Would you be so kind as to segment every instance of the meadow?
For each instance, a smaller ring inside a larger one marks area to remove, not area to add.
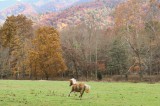
[[[90,93],[84,93],[82,99],[79,99],[79,93],[72,93],[70,98],[69,96],[68,98],[69,91],[70,93],[71,88],[68,81],[45,81],[41,80],[37,81],[19,80],[0,80],[0,106],[159,106],[160,104],[160,83],[150,84],[144,83],[140,83],[118,82],[84,82],[91,86],[91,90]]]

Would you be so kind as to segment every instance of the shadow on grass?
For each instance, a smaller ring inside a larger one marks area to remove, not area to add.
[[[81,97],[83,98],[76,97],[75,99],[75,97],[71,99],[76,100],[80,100],[87,101],[92,100],[97,98],[94,97]]]

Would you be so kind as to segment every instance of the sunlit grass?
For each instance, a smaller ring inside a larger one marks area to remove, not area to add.
[[[105,82],[85,82],[91,86],[91,92],[88,94],[84,93],[82,99],[79,99],[79,94],[78,92],[77,96],[73,93],[70,98],[69,96],[68,98],[68,93],[69,93],[71,89],[69,86],[69,82],[65,81],[30,81],[4,80],[0,80],[0,106],[159,106],[160,104],[160,85],[159,83],[155,84],[137,83],[117,83],[109,82],[111,83]]]

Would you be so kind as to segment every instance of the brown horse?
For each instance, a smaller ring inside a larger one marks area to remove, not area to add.
[[[73,78],[71,79],[70,80],[70,86],[72,86],[71,92],[70,92],[68,96],[71,96],[69,95],[73,92],[80,92],[80,96],[78,97],[82,98],[82,96],[85,90],[86,93],[89,93],[90,89],[90,86],[86,84],[82,83],[77,83],[75,79]]]

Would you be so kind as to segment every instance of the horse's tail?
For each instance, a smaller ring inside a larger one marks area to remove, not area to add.
[[[84,88],[85,86],[85,92],[88,93],[90,92],[90,86],[86,84],[85,84]]]

